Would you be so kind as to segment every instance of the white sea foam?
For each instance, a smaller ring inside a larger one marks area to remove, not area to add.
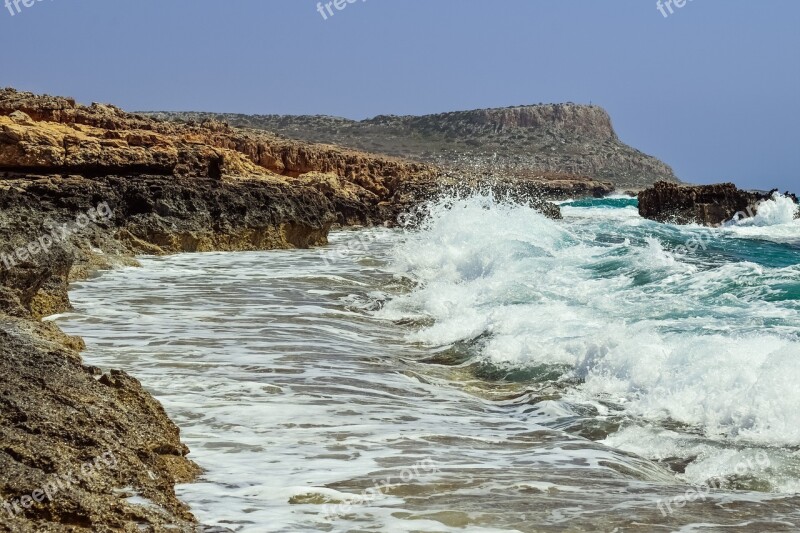
[[[756,261],[703,260],[674,253],[675,244],[700,230],[665,226],[642,220],[630,209],[564,207],[566,220],[554,223],[529,209],[499,204],[489,196],[433,206],[431,222],[419,232],[372,230],[387,238],[367,238],[368,248],[346,246],[357,234],[342,231],[331,236],[335,260],[326,263],[317,251],[187,255],[143,259],[144,269],[122,269],[78,285],[71,295],[77,310],[57,318],[69,332],[86,337],[88,363],[131,371],[163,404],[205,472],[199,481],[177,490],[203,523],[228,527],[238,532],[352,530],[482,532],[548,529],[612,530],[629,526],[632,515],[649,524],[659,519],[656,500],[686,490],[666,468],[626,452],[657,460],[698,457],[686,468],[685,481],[701,484],[707,477],[734,473],[742,461],[768,446],[772,466],[755,473],[775,491],[791,492],[800,476],[796,457],[780,447],[797,445],[798,321],[797,299],[783,298],[800,277],[798,265],[770,267]],[[565,381],[538,398],[537,384],[525,381],[508,396],[494,402],[473,393],[473,387],[505,395],[471,374],[472,363],[451,367],[423,363],[443,346],[464,340],[479,363],[501,369],[557,368]],[[709,496],[721,505],[686,506],[672,521],[677,526],[701,522],[734,525],[764,513],[800,522],[800,508],[775,495],[740,492]],[[327,518],[323,505],[356,499],[368,488],[427,457],[442,471],[397,484],[374,500],[352,506],[343,517]],[[606,424],[613,429],[602,444],[564,430]],[[713,246],[722,246],[731,236],[714,232]],[[395,275],[414,278],[414,289]]]
[[[741,218],[734,221],[733,225],[741,227],[756,226],[771,226],[789,224],[793,224],[798,210],[798,205],[790,198],[775,192],[771,199],[759,203],[755,216],[751,217]]]
[[[404,341],[403,328],[372,316],[368,311],[395,291],[390,274],[372,265],[391,243],[370,239],[371,252],[355,251],[328,265],[316,251],[301,250],[238,254],[201,254],[142,259],[143,268],[114,271],[75,287],[71,295],[78,311],[56,318],[68,331],[83,335],[88,344],[87,361],[104,369],[123,368],[136,376],[161,401],[204,471],[200,481],[176,489],[201,522],[246,533],[368,530],[400,532],[415,531],[484,533],[515,530],[512,524],[534,519],[543,524],[555,521],[544,505],[560,499],[549,494],[545,503],[531,507],[530,476],[533,468],[538,482],[555,484],[587,497],[585,512],[571,513],[572,524],[586,524],[585,513],[606,511],[613,496],[609,486],[670,481],[664,469],[603,446],[526,421],[452,386],[441,376],[424,374],[429,365],[412,362],[431,354]],[[410,476],[403,473],[428,458],[439,470]],[[361,502],[364,492],[388,480],[388,488],[375,497]],[[344,249],[352,234],[338,232],[330,240]],[[655,486],[635,504],[648,510]],[[479,276],[484,267],[464,263],[465,274]],[[514,506],[497,513],[499,499]],[[339,515],[338,504],[355,501]],[[439,497],[442,503],[429,506],[429,499]],[[566,495],[558,505],[572,505]],[[587,485],[584,474],[598,481]],[[623,477],[607,465],[628,473]],[[486,510],[472,517],[477,506]],[[325,505],[335,506],[332,517]]]
[[[717,231],[726,236],[749,239],[756,239],[800,245],[800,219],[795,218],[799,206],[791,199],[776,192],[772,198],[759,204],[755,217],[742,218],[731,222]]]
[[[625,209],[586,209],[578,225],[551,221],[526,208],[492,204],[491,197],[476,197],[451,206],[434,205],[428,227],[396,250],[396,273],[414,278],[418,286],[412,293],[389,303],[382,313],[393,318],[408,316],[433,320],[433,324],[412,334],[413,340],[436,346],[474,339],[483,360],[498,366],[519,367],[560,364],[572,367],[571,375],[584,381],[564,398],[577,404],[603,399],[616,403],[621,413],[647,423],[677,422],[695,428],[708,438],[767,446],[800,446],[800,389],[800,305],[796,299],[779,297],[787,291],[798,291],[800,265],[772,268],[750,262],[704,263],[672,253],[656,235],[657,225],[642,220],[628,225],[627,239],[616,242],[597,242],[598,235],[632,215]],[[765,208],[762,221],[785,222],[785,214],[778,215]],[[782,198],[775,198],[776,210],[786,208]],[[627,447],[648,457],[646,449]],[[681,236],[701,230],[681,229]]]

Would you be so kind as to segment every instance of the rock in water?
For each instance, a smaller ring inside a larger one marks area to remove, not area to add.
[[[732,219],[738,214],[745,217],[755,216],[759,202],[771,198],[771,194],[764,194],[740,190],[733,183],[693,186],[688,186],[658,181],[654,186],[639,193],[639,213],[642,217],[664,223],[689,224],[695,223],[707,226],[717,226]]]

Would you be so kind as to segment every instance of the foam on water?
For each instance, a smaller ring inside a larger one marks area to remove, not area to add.
[[[726,236],[747,239],[757,239],[774,242],[791,244],[800,250],[800,219],[795,218],[798,208],[792,199],[776,193],[772,199],[762,202],[759,206],[755,216],[732,221],[718,231]]]
[[[707,524],[735,525],[770,518],[800,525],[800,499],[779,494],[797,489],[798,393],[798,264],[795,249],[735,233],[745,228],[715,229],[692,254],[677,254],[676,247],[706,230],[659,225],[640,219],[627,199],[581,207],[564,205],[565,221],[551,221],[528,209],[483,196],[431,205],[431,218],[423,229],[406,232],[381,229],[331,234],[331,255],[309,250],[232,254],[192,254],[142,259],[143,268],[118,270],[73,287],[74,312],[57,317],[64,329],[87,339],[87,362],[104,368],[121,368],[136,376],[163,403],[204,472],[199,481],[177,489],[201,522],[241,532],[372,531],[487,532],[561,530],[589,531],[636,530],[643,524],[668,524],[676,529]],[[717,491],[667,517],[655,505],[713,477],[721,477],[743,492]],[[408,475],[420,461],[432,461],[437,470]],[[366,501],[362,496],[387,480],[385,487]],[[678,478],[667,466],[682,462]]]
[[[448,385],[448,377],[425,372],[427,366],[413,361],[431,355],[405,343],[403,328],[372,316],[369,311],[396,291],[389,274],[375,266],[394,240],[370,239],[372,252],[346,246],[347,233],[332,235],[333,247],[346,252],[333,264],[316,251],[285,251],[244,254],[201,254],[142,259],[143,269],[120,269],[74,287],[71,297],[78,311],[53,318],[72,333],[81,334],[89,344],[89,363],[105,368],[123,368],[137,376],[164,405],[205,473],[199,481],[178,489],[201,521],[241,532],[290,531],[465,531],[479,533],[514,530],[521,516],[537,517],[536,523],[547,523],[550,507],[568,505],[560,495],[538,504],[529,495],[532,470],[539,481],[563,487],[562,493],[592,494],[583,510],[572,514],[577,524],[608,508],[610,488],[644,480],[669,482],[664,469],[596,443],[584,444],[573,436],[513,417],[511,412]],[[501,512],[492,491],[500,487],[503,502],[517,501],[514,511]],[[655,513],[652,493],[637,498],[643,513]],[[437,469],[408,475],[422,461],[431,461]],[[386,485],[367,501],[361,501],[365,491]],[[479,520],[470,516],[476,506],[485,506]],[[588,473],[599,481],[590,485],[582,478]],[[396,234],[373,229],[382,236]]]
[[[795,386],[800,380],[800,254],[788,247],[777,251],[788,255],[790,266],[774,268],[756,263],[713,260],[700,249],[691,257],[675,253],[668,244],[707,230],[667,227],[639,219],[627,208],[564,208],[568,223],[551,221],[526,208],[496,203],[487,195],[449,205],[434,205],[428,226],[396,250],[396,273],[414,279],[417,289],[389,303],[382,313],[391,318],[412,317],[433,322],[410,336],[412,340],[434,346],[470,341],[484,361],[504,368],[567,365],[564,379],[577,379],[582,383],[562,396],[571,407],[607,402],[636,429],[678,424],[711,440],[724,442],[729,450],[754,446],[793,448],[800,445],[800,390]],[[670,447],[672,456],[693,457],[691,445],[679,452],[685,431],[674,439],[646,440],[612,436],[605,442],[656,459],[664,456],[658,445]],[[765,208],[762,220],[786,225],[785,202],[776,196],[774,210]],[[766,476],[777,491],[793,486],[782,478]],[[686,477],[700,483],[707,471],[687,468]],[[726,227],[711,238],[717,246],[734,231]],[[781,460],[797,470],[799,461],[788,451]]]
[[[771,199],[759,203],[755,216],[751,217],[737,217],[733,224],[738,227],[761,226],[759,227],[791,224],[795,224],[796,216],[798,209],[797,204],[790,198],[775,192]]]

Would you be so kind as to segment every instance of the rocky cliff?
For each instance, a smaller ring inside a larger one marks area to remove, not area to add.
[[[115,175],[126,176],[144,175],[205,178],[227,181],[243,178],[325,190],[332,201],[351,208],[350,212],[362,223],[380,222],[379,203],[389,202],[404,182],[431,178],[436,172],[432,166],[385,157],[376,157],[349,150],[285,140],[266,133],[235,130],[226,124],[210,121],[189,125],[178,125],[129,114],[113,106],[97,104],[87,107],[77,105],[72,99],[40,96],[5,89],[0,95],[0,169],[17,173],[75,175],[87,177]],[[303,180],[292,179],[307,174]],[[343,223],[358,221],[342,219]]]
[[[445,113],[425,116],[379,116],[369,120],[357,121],[325,116],[294,116],[156,112],[151,115],[178,121],[219,120],[235,126],[270,131],[295,139],[336,144],[377,153],[383,153],[434,164],[461,172],[480,171],[506,177],[524,177],[532,174],[545,175],[551,173],[583,176],[596,182],[613,182],[617,188],[643,188],[657,181],[678,182],[671,168],[662,162],[621,142],[614,130],[609,114],[600,107],[570,104],[551,104]]]

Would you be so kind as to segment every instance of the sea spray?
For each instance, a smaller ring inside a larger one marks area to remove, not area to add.
[[[788,224],[793,224],[797,216],[798,206],[793,199],[789,197],[776,192],[771,199],[760,202],[757,207],[755,215],[750,217],[736,217],[732,222],[733,225],[742,226],[772,226]]]

